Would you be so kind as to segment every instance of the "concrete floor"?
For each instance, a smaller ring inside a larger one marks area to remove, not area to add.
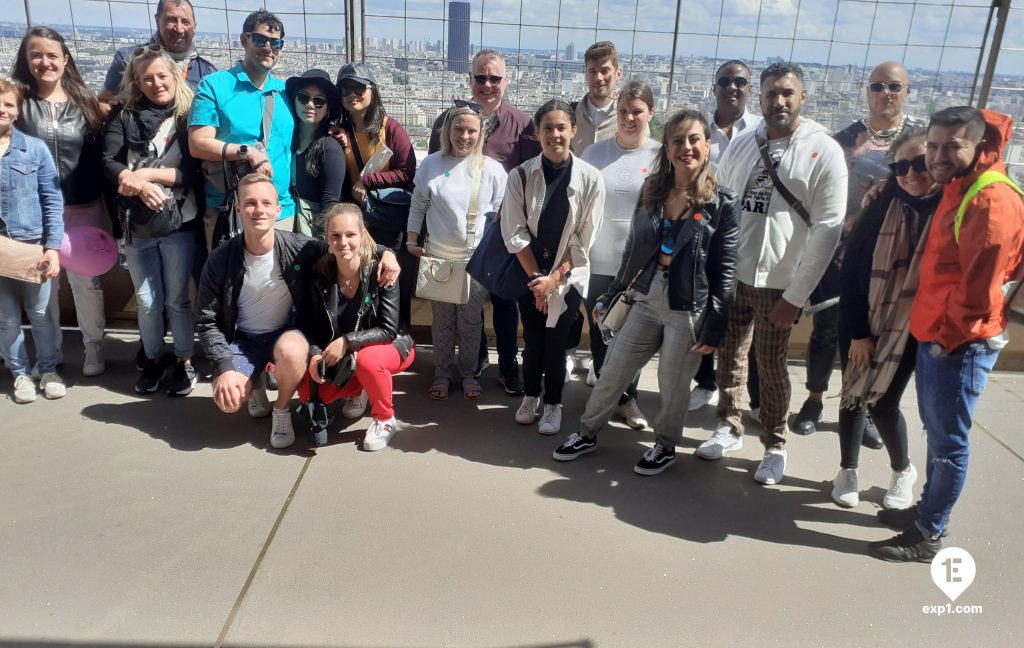
[[[616,423],[604,432],[599,452],[567,464],[555,463],[549,453],[561,441],[511,421],[518,401],[498,391],[493,368],[484,376],[485,400],[434,402],[425,397],[433,367],[428,348],[396,383],[398,414],[404,425],[389,449],[371,454],[359,448],[367,421],[336,421],[329,446],[311,451],[301,432],[295,447],[268,451],[269,421],[217,414],[206,382],[184,399],[133,394],[135,337],[114,335],[107,346],[108,372],[97,380],[80,377],[77,333],[67,332],[68,397],[59,401],[14,405],[9,374],[0,378],[4,446],[0,466],[0,646],[60,647],[141,646],[517,647],[722,646],[1018,645],[1024,563],[1019,558],[1024,445],[1017,417],[1024,413],[1024,391],[1019,374],[994,373],[977,414],[970,476],[945,545],[969,550],[978,564],[976,581],[953,605],[983,606],[981,613],[932,615],[921,608],[950,601],[932,582],[928,566],[883,564],[864,555],[865,542],[892,535],[874,520],[890,474],[883,451],[864,450],[861,460],[862,503],[852,511],[835,507],[827,492],[838,465],[837,398],[827,399],[824,431],[792,439],[787,476],[780,487],[761,487],[750,476],[761,454],[752,423],[743,450],[716,464],[696,460],[691,451],[711,433],[713,407],[692,414],[678,463],[655,479],[633,475],[632,465],[654,438]],[[579,372],[566,390],[563,430],[571,430],[590,391]],[[923,474],[924,441],[912,389],[905,399],[913,460]],[[645,370],[640,405],[649,416],[657,410],[655,369]],[[803,400],[803,367],[793,362],[794,411]]]

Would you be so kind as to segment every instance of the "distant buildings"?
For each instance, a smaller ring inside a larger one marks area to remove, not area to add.
[[[468,73],[470,69],[470,2],[451,1],[449,5],[448,40],[448,53],[447,70],[460,73]]]
[[[573,41],[568,44],[565,49],[564,55],[566,61],[575,61],[577,55],[575,42]]]

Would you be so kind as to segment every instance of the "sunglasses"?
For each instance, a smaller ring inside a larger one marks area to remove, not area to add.
[[[476,103],[470,102],[463,100],[459,99],[452,100],[456,108],[469,108],[478,114],[482,112],[482,106]]]
[[[133,56],[140,56],[148,52],[159,52],[162,50],[162,46],[155,43],[151,43],[137,48],[133,52]]]
[[[887,89],[890,93],[895,94],[899,93],[904,87],[904,85],[898,82],[886,84],[879,82],[869,84],[868,86],[871,92],[880,93]]]
[[[316,96],[314,97],[304,92],[297,92],[294,99],[304,106],[310,103],[317,109],[324,108],[328,102],[326,98],[321,96]]]
[[[499,84],[503,80],[503,76],[489,75],[475,75],[471,78],[479,85],[483,85],[489,82],[490,84],[495,85]]]
[[[918,173],[925,173],[927,170],[925,155],[922,154],[914,158],[890,163],[888,165],[894,175],[898,177],[902,177],[908,174],[911,168]]]
[[[716,82],[718,86],[724,89],[734,85],[738,89],[742,89],[748,85],[749,81],[746,77],[719,77]]]
[[[340,90],[343,96],[346,96],[352,94],[361,95],[367,90],[367,85],[354,81],[343,81],[340,86]]]
[[[258,48],[262,48],[269,44],[270,48],[275,51],[281,50],[285,43],[285,38],[271,38],[255,32],[246,32],[244,35],[248,37],[253,45]]]

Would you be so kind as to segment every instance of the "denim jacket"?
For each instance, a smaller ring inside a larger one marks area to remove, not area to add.
[[[46,146],[41,140],[24,134],[12,127],[10,148],[0,159],[0,230],[6,230],[6,236],[19,241],[42,245],[48,249],[60,250],[64,231],[63,216],[64,204],[57,172],[51,156]]]

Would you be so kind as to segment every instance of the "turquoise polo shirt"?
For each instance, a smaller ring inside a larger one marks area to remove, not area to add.
[[[269,74],[262,90],[253,84],[239,61],[230,69],[218,71],[203,78],[196,91],[189,118],[189,126],[213,126],[216,130],[216,139],[233,144],[252,144],[263,140],[261,131],[265,101],[271,100],[275,102],[270,136],[268,140],[268,157],[273,170],[272,180],[278,192],[282,210],[279,220],[294,216],[294,201],[290,191],[291,181],[291,147],[294,129],[294,119],[284,93],[285,83]],[[224,202],[225,196],[207,181],[205,185],[207,207],[220,207]]]

